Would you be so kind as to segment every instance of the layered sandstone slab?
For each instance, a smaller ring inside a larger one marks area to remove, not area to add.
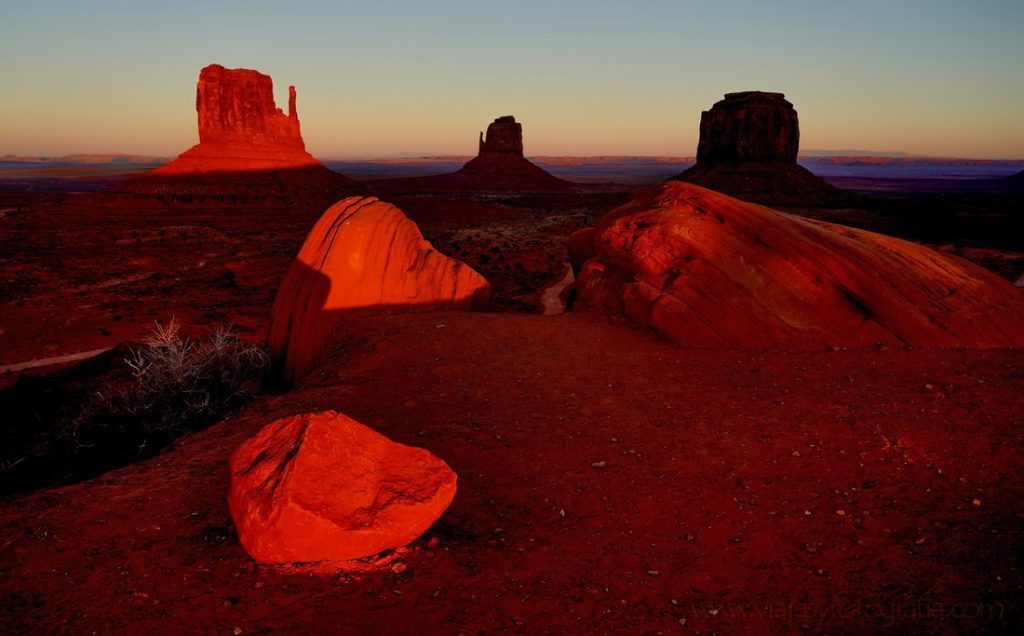
[[[676,179],[693,183],[746,200],[762,203],[792,206],[830,206],[845,203],[844,194],[797,163],[800,132],[797,112],[782,93],[747,91],[726,94],[724,99],[714,104],[711,109],[702,113],[696,165],[678,175]]]
[[[486,307],[490,294],[490,284],[469,266],[436,251],[400,209],[373,197],[350,197],[330,207],[314,226],[286,275],[275,300],[269,331],[268,342],[275,365],[286,381],[296,381],[308,373],[323,343],[347,311],[362,309],[389,309],[404,310],[430,308],[478,309]]]
[[[271,423],[236,449],[230,459],[229,508],[243,546],[256,561],[275,563],[353,560],[405,545],[422,535],[443,513],[455,497],[457,476],[448,465],[425,449],[400,445],[342,414],[329,411],[288,417]]]
[[[578,305],[624,313],[638,323],[652,328],[683,344],[704,347],[751,348],[811,348],[882,343],[933,346],[1007,347],[1024,345],[1024,296],[1009,282],[974,264],[920,245],[873,233],[788,215],[686,183],[672,182],[638,192],[630,202],[598,219],[592,248],[598,254],[585,263],[577,281]]]

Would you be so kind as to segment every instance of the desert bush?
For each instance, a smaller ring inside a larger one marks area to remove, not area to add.
[[[158,322],[141,346],[131,347],[124,359],[130,379],[96,392],[94,397],[70,423],[67,432],[75,441],[77,447],[88,447],[102,438],[115,437],[136,442],[140,450],[152,444],[163,444],[185,432],[202,428],[222,418],[227,412],[255,395],[262,375],[269,367],[269,357],[263,349],[242,341],[230,327],[219,327],[200,340],[182,336],[178,322],[173,318],[166,326]]]
[[[24,375],[12,386],[0,391],[0,409],[5,423],[0,429],[0,494],[25,491],[44,486],[75,482],[152,455],[186,432],[198,430],[223,419],[232,410],[254,397],[270,362],[265,350],[242,341],[231,328],[221,327],[200,338],[183,337],[176,319],[167,324],[157,324],[147,338],[138,344],[124,345],[66,370],[43,376]]]

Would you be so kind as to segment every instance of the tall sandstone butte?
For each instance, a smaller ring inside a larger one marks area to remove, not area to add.
[[[272,79],[267,75],[248,69],[228,69],[216,63],[201,69],[196,92],[199,143],[169,163],[129,182],[128,189],[138,192],[198,193],[222,195],[251,194],[276,194],[306,197],[320,195],[339,196],[361,190],[360,186],[345,176],[327,169],[305,150],[296,106],[297,96],[294,85],[289,87],[288,114],[277,107],[274,100]]]
[[[488,126],[485,139],[483,131],[480,134],[478,155],[483,155],[489,153],[508,153],[523,157],[524,152],[522,130],[522,124],[515,121],[514,116],[506,115],[497,118]]]
[[[306,152],[296,108],[296,95],[294,86],[289,87],[289,113],[285,113],[275,105],[272,80],[269,76],[250,69],[228,69],[214,63],[201,70],[196,95],[199,143],[168,164],[154,171],[154,175],[200,174],[205,173],[267,171],[322,167],[314,157]]]
[[[497,118],[488,125],[486,133],[480,132],[478,147],[478,155],[454,173],[421,177],[380,180],[373,182],[373,186],[386,191],[399,192],[506,191],[510,190],[531,191],[559,191],[571,188],[572,184],[554,176],[524,157],[523,127],[512,115],[505,115]]]
[[[311,370],[317,354],[346,311],[374,309],[408,310],[430,308],[481,309],[487,306],[491,290],[489,283],[468,265],[437,252],[401,210],[374,197],[350,197],[330,207],[314,226],[285,276],[274,303],[268,337],[268,343],[277,376],[288,383],[299,380]]]
[[[800,133],[797,113],[792,104],[780,93],[749,91],[726,94],[724,99],[714,104],[711,110],[702,112],[700,126],[700,137],[697,152],[697,163],[740,161],[796,163]]]
[[[696,165],[678,175],[676,179],[693,183],[753,202],[782,205],[811,206],[840,204],[846,200],[840,191],[797,164],[800,132],[797,112],[782,93],[747,91],[727,94],[709,110],[702,113]]]
[[[478,155],[463,166],[455,175],[460,175],[481,185],[493,185],[499,187],[550,189],[562,189],[568,186],[567,182],[557,178],[524,157],[524,150],[522,124],[516,121],[513,115],[497,117],[487,128],[486,137],[482,132],[479,140]]]
[[[271,77],[253,70],[243,69],[228,69],[214,63],[201,70],[197,87],[196,108],[197,109],[200,144],[231,144],[262,145],[305,150],[296,109],[296,91],[294,86],[289,86],[289,110],[287,116],[275,104]]]
[[[828,346],[862,346],[880,343],[925,346],[1024,347],[1024,296],[1011,283],[972,263],[917,244],[879,234],[785,214],[686,183],[670,182],[638,192],[631,201],[601,217],[589,239],[593,243],[577,281],[578,307],[621,312],[643,326],[650,327],[685,345],[716,348],[824,348]]]

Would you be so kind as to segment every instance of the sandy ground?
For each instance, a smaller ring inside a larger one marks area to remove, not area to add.
[[[1021,520],[1024,359],[1021,352],[879,349],[795,353],[687,350],[618,320],[577,314],[539,316],[542,293],[564,276],[564,239],[624,196],[611,192],[469,198],[407,194],[393,198],[442,252],[465,260],[495,283],[497,313],[353,317],[306,384],[287,394],[269,395],[150,459],[79,484],[0,499],[0,632],[406,633],[535,632],[696,633],[921,633],[1012,632],[1022,624]],[[196,333],[229,321],[250,341],[262,339],[277,284],[323,206],[299,202],[165,204],[110,195],[3,193],[0,222],[0,366],[55,358],[135,340],[172,315]],[[238,545],[226,506],[227,456],[240,442],[277,417],[319,409],[342,411],[400,442],[427,447],[459,472],[459,493],[449,511],[411,548],[363,563],[272,567],[255,565]],[[977,236],[948,248],[1010,275],[1019,258]],[[898,231],[917,218],[839,210],[827,218]],[[958,241],[944,231],[972,222],[958,212],[920,235],[939,246]],[[930,199],[913,209],[926,215]]]
[[[303,387],[265,399],[206,431],[182,439],[162,455],[85,483],[7,500],[0,511],[0,622],[9,631],[198,631],[247,633],[602,632],[921,633],[1010,630],[1021,623],[1022,400],[1022,352],[877,349],[796,353],[687,351],[615,320],[574,315],[550,316],[438,313],[353,319]],[[255,565],[236,542],[226,507],[227,456],[237,444],[276,417],[321,409],[339,409],[402,443],[427,447],[459,473],[459,492],[451,508],[422,539],[377,564],[273,567]]]

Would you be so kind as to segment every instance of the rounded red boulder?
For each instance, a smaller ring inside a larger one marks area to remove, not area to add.
[[[456,475],[445,462],[424,449],[400,445],[344,415],[331,411],[293,416],[272,422],[235,450],[230,459],[229,507],[242,545],[255,560],[270,563],[342,561],[370,556],[385,550],[406,545],[424,533],[448,507],[456,494]]]
[[[313,228],[285,276],[274,303],[268,335],[268,343],[277,373],[287,382],[299,380],[311,370],[315,359],[327,337],[348,311],[370,309],[396,311],[443,308],[472,310],[487,308],[491,290],[489,283],[470,266],[437,252],[399,208],[373,197],[351,197],[337,203],[327,210]]]

